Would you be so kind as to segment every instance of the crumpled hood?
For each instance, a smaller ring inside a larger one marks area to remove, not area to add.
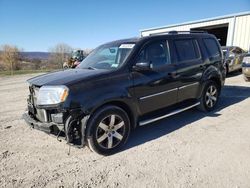
[[[86,79],[93,76],[102,74],[103,73],[108,71],[106,70],[96,70],[82,69],[79,68],[75,69],[70,69],[59,71],[49,73],[42,75],[37,76],[32,78],[26,81],[33,85],[39,86],[48,85],[67,85],[77,81]]]

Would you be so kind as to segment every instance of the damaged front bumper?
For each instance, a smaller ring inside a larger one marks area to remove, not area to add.
[[[49,134],[61,131],[64,131],[64,124],[60,124],[52,122],[41,122],[37,120],[30,115],[29,116],[29,112],[25,112],[22,117],[23,117],[23,118],[28,125],[33,128],[36,129],[43,131]]]
[[[23,114],[23,118],[30,127],[40,130],[49,134],[60,136],[64,136],[67,142],[74,145],[83,146],[85,142],[85,135],[86,119],[88,116],[83,112],[82,108],[71,108],[68,106],[66,107],[63,102],[58,104],[52,105],[37,105],[37,98],[39,91],[39,87],[30,84],[29,90],[30,88],[30,93],[27,99],[27,111]]]
[[[67,143],[75,146],[79,148],[84,147],[85,145],[85,130],[87,122],[89,116],[85,116],[83,117],[81,116],[77,118],[73,116],[69,116],[64,124],[57,123],[53,122],[42,122],[38,120],[28,111],[27,111],[22,116],[25,121],[30,127],[44,132],[48,134],[53,134],[59,136],[61,132],[65,137]],[[82,117],[81,118],[81,119],[78,118]]]

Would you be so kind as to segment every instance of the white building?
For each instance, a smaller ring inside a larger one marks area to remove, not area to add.
[[[160,27],[145,29],[141,30],[141,36],[147,36],[153,34],[162,33],[175,30],[176,31],[204,30],[215,35],[219,40],[222,46],[238,46],[247,51],[250,51],[250,12],[243,12],[236,14],[228,15],[206,19],[177,24]]]

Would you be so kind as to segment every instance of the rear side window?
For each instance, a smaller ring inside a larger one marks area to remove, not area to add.
[[[203,39],[204,43],[209,55],[209,57],[216,57],[220,56],[220,51],[216,41],[214,39],[208,38],[207,39]]]
[[[200,54],[198,46],[197,41],[193,39],[177,39],[179,40],[174,40],[174,44],[176,49],[178,60],[180,62],[194,60],[200,58]]]

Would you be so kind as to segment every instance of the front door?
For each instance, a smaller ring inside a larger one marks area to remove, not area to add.
[[[173,104],[177,102],[177,91],[175,75],[176,71],[175,65],[171,64],[171,60],[168,45],[168,43],[165,39],[160,41],[153,41],[144,46],[140,52],[135,64],[138,62],[149,62],[152,69],[145,71],[133,71],[132,74],[134,82],[134,91],[138,101],[141,114],[145,114],[155,110],[160,109]]]

